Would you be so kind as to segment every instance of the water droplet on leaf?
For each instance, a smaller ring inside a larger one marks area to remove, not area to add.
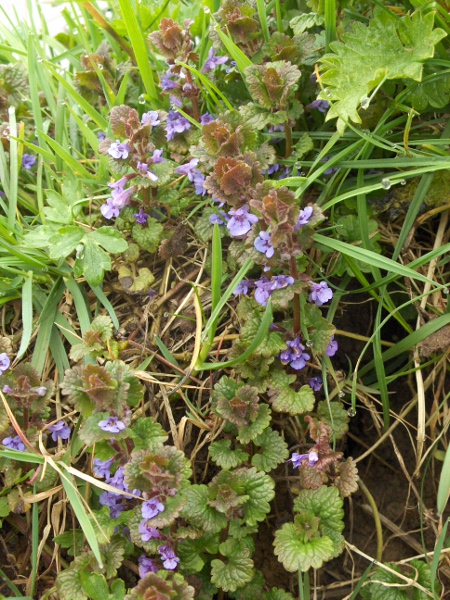
[[[400,182],[400,184],[403,186],[407,184],[405,183],[407,183],[405,179],[402,179]]]
[[[144,94],[141,94],[138,98],[139,105],[140,104],[145,104],[146,101],[145,98]]]
[[[42,63],[43,61],[43,59],[42,58],[38,58],[37,61],[38,63]]]
[[[13,116],[15,113],[15,108],[14,106],[10,106],[8,109],[8,111],[9,115]]]
[[[450,290],[447,288],[443,288],[443,294],[448,295],[450,292]]]
[[[361,108],[365,110],[368,109],[368,108],[370,104],[370,99],[369,97],[365,97],[361,102]]]
[[[78,34],[78,29],[74,29],[72,33],[73,33],[74,37],[75,36]]]
[[[354,417],[356,414],[356,410],[352,409],[354,408],[349,408],[347,412],[348,416],[350,417]]]
[[[340,398],[346,397],[345,396],[345,392],[341,391],[341,393],[340,391],[338,395],[339,397]]]
[[[211,11],[209,7],[205,7],[203,10],[203,11],[205,14],[209,14]]]
[[[381,184],[382,188],[388,190],[391,188],[392,184],[390,180],[391,179],[385,178],[383,180],[382,178]]]
[[[312,348],[314,344],[315,343],[311,340],[307,340],[306,342],[306,346],[309,348]]]
[[[323,90],[326,96],[330,97],[331,95],[331,91],[327,88],[326,88]]]

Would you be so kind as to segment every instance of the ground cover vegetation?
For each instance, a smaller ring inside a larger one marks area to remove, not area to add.
[[[450,487],[450,456],[447,452],[450,320],[448,258],[449,175],[450,19],[446,1],[360,2],[349,0],[201,0],[118,0],[107,3],[77,2],[62,11],[67,25],[57,36],[49,34],[43,15],[41,26],[4,11],[0,25],[0,444],[0,598],[99,600],[359,598],[397,600],[447,597],[450,582],[447,498]]]

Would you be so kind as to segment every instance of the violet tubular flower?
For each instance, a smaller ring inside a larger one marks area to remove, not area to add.
[[[265,231],[261,231],[257,237],[254,242],[254,246],[257,250],[265,255],[269,259],[275,254],[275,249],[271,242],[271,236],[269,232]]]
[[[319,307],[333,298],[333,292],[325,281],[319,283],[311,282],[311,292],[309,295],[309,301],[314,303]]]
[[[328,357],[332,357],[337,353],[338,349],[338,343],[335,339],[334,341],[334,336],[332,336],[331,340],[326,350],[325,349],[325,353]]]
[[[298,218],[297,223],[294,227],[294,231],[297,231],[304,226],[307,225],[310,219],[313,214],[313,208],[312,206],[308,206],[303,209],[300,210]]]
[[[287,462],[292,462],[294,468],[300,467],[303,461],[307,460],[310,467],[314,467],[319,460],[317,452],[312,449],[309,453],[303,454],[293,453],[291,457]]]
[[[120,140],[116,140],[118,141],[112,143],[108,150],[108,154],[115,159],[127,159],[129,155],[131,149],[129,145],[125,143],[120,142]]]
[[[4,353],[0,353],[0,375],[2,375],[9,369],[10,365],[10,360],[7,354],[3,352]]]
[[[141,207],[139,211],[139,213],[133,215],[137,222],[138,223],[142,225],[147,223],[149,216],[147,213],[145,213],[143,208]]]
[[[110,470],[114,462],[114,458],[104,461],[100,459],[94,459],[93,464],[93,469],[95,477],[104,477],[108,479],[110,478]]]
[[[173,549],[166,545],[167,546],[162,546],[158,547],[158,550],[162,559],[164,568],[168,570],[174,570],[177,566],[180,560],[175,554]]]
[[[101,506],[108,506],[110,509],[110,518],[117,518],[120,514],[126,508],[124,503],[122,501],[124,497],[123,495],[112,492],[103,492],[99,498],[99,502]]]
[[[116,417],[110,417],[107,419],[103,420],[98,423],[98,426],[105,432],[114,433],[118,433],[126,428],[125,424]]]
[[[160,120],[159,115],[157,111],[150,111],[148,112],[143,114],[141,118],[141,121],[142,125],[149,125],[153,127],[155,127],[160,124]]]
[[[178,174],[185,175],[188,177],[189,181],[193,182],[195,174],[198,172],[197,166],[200,159],[194,158],[187,163],[176,168],[174,172]]]
[[[181,133],[190,129],[191,124],[186,118],[174,111],[169,111],[168,116],[166,130],[166,137],[168,141],[174,139],[176,133]]]
[[[37,161],[35,156],[30,154],[24,153],[22,157],[22,165],[26,170],[30,170]]]
[[[215,56],[215,50],[212,46],[209,51],[207,59],[202,69],[202,73],[207,73],[213,70],[218,66],[225,63],[229,60],[228,56]]]
[[[145,519],[151,519],[158,515],[159,513],[164,511],[165,509],[164,505],[156,498],[153,498],[148,501],[145,501],[142,505],[142,517]]]
[[[105,204],[100,207],[100,210],[104,218],[110,220],[118,217],[120,213],[120,209],[114,205],[114,200],[110,197],[106,202]]]
[[[2,440],[2,444],[8,448],[8,449],[20,451],[25,451],[25,446],[20,437],[18,436],[13,436],[15,437],[10,436],[10,437],[5,438]]]
[[[307,109],[312,110],[316,109],[317,110],[322,113],[325,113],[330,108],[330,104],[325,100],[321,100],[317,99],[306,106]]]
[[[299,370],[303,369],[306,365],[306,361],[310,360],[311,356],[305,352],[306,348],[300,341],[300,337],[298,337],[293,340],[289,340],[285,343],[289,347],[278,356],[283,364],[288,364],[295,370]]]
[[[308,382],[310,387],[315,391],[320,391],[323,385],[323,381],[321,377],[312,377],[314,378],[310,378]]]
[[[71,434],[71,430],[69,426],[63,421],[58,421],[58,422],[48,427],[48,429],[52,434],[52,439],[56,442],[58,438],[65,440],[69,439]]]
[[[142,541],[147,542],[153,539],[161,539],[162,537],[160,531],[156,528],[147,525],[148,520],[145,519],[140,522],[139,527],[139,533],[140,531]]]
[[[231,217],[227,224],[227,227],[230,233],[234,237],[240,237],[247,234],[250,230],[252,225],[253,224],[258,222],[258,217],[249,212],[249,208],[247,205],[243,205],[243,206],[235,210],[230,210],[228,214],[232,216]]]
[[[214,119],[214,117],[210,114],[207,112],[201,116],[200,121],[201,125],[205,125],[213,121]]]
[[[154,560],[145,556],[146,555],[142,555],[138,558],[139,572],[139,576],[142,580],[148,573],[156,573],[159,569],[156,564]]]
[[[248,280],[242,280],[236,287],[233,292],[234,295],[239,295],[241,294],[248,295],[248,294],[250,290],[253,286],[254,285],[252,281]]]

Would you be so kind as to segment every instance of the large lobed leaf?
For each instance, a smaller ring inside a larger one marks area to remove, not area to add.
[[[434,46],[447,34],[441,29],[434,29],[434,15],[431,11],[425,15],[419,10],[410,15],[399,18],[384,8],[376,7],[368,28],[359,22],[354,23],[352,31],[343,35],[341,42],[333,42],[330,46],[333,52],[325,55],[322,59],[322,82],[325,88],[319,97],[332,103],[327,115],[327,120],[339,117],[338,129],[342,131],[349,119],[356,123],[362,122],[357,110],[363,99],[367,98],[372,91],[385,80],[405,78],[421,81],[424,60],[434,56]]]

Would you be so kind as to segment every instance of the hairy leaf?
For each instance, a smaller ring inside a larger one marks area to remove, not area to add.
[[[254,454],[252,458],[252,465],[260,471],[268,472],[276,468],[277,465],[287,459],[289,455],[287,444],[277,431],[275,431],[267,427],[265,431],[253,440],[254,444],[261,449],[261,453]]]
[[[192,485],[183,492],[186,499],[187,503],[183,509],[182,514],[190,523],[201,528],[206,532],[210,533],[214,533],[224,529],[227,525],[227,519],[225,515],[221,513],[209,504],[210,500],[209,488],[205,485]]]
[[[219,546],[221,555],[228,557],[226,562],[216,559],[211,562],[211,581],[218,587],[226,591],[234,591],[252,580],[254,574],[253,567],[253,562],[250,557],[250,552],[247,548],[239,546],[239,543],[234,540],[230,539]]]
[[[337,463],[336,468],[339,475],[334,482],[340,493],[341,497],[347,497],[358,490],[357,480],[358,482],[358,471],[355,463],[351,457],[348,457],[346,461]]]
[[[160,244],[163,231],[163,227],[155,218],[149,218],[147,222],[147,226],[145,227],[139,224],[134,225],[132,232],[133,239],[138,243],[141,248],[151,253],[156,252]]]
[[[152,417],[140,418],[133,427],[132,432],[132,438],[134,442],[136,450],[143,450],[147,448],[154,449],[167,441],[168,436],[159,423],[156,423]]]
[[[342,439],[342,438],[348,430],[349,417],[348,412],[344,407],[341,402],[333,402],[319,401],[317,408],[317,413],[319,420],[324,422],[332,428],[334,435],[336,439]]]
[[[212,443],[209,447],[210,456],[215,463],[220,467],[224,469],[230,469],[238,466],[248,459],[248,453],[238,448],[233,450],[231,447],[231,439],[226,439],[224,440],[219,440]]]

